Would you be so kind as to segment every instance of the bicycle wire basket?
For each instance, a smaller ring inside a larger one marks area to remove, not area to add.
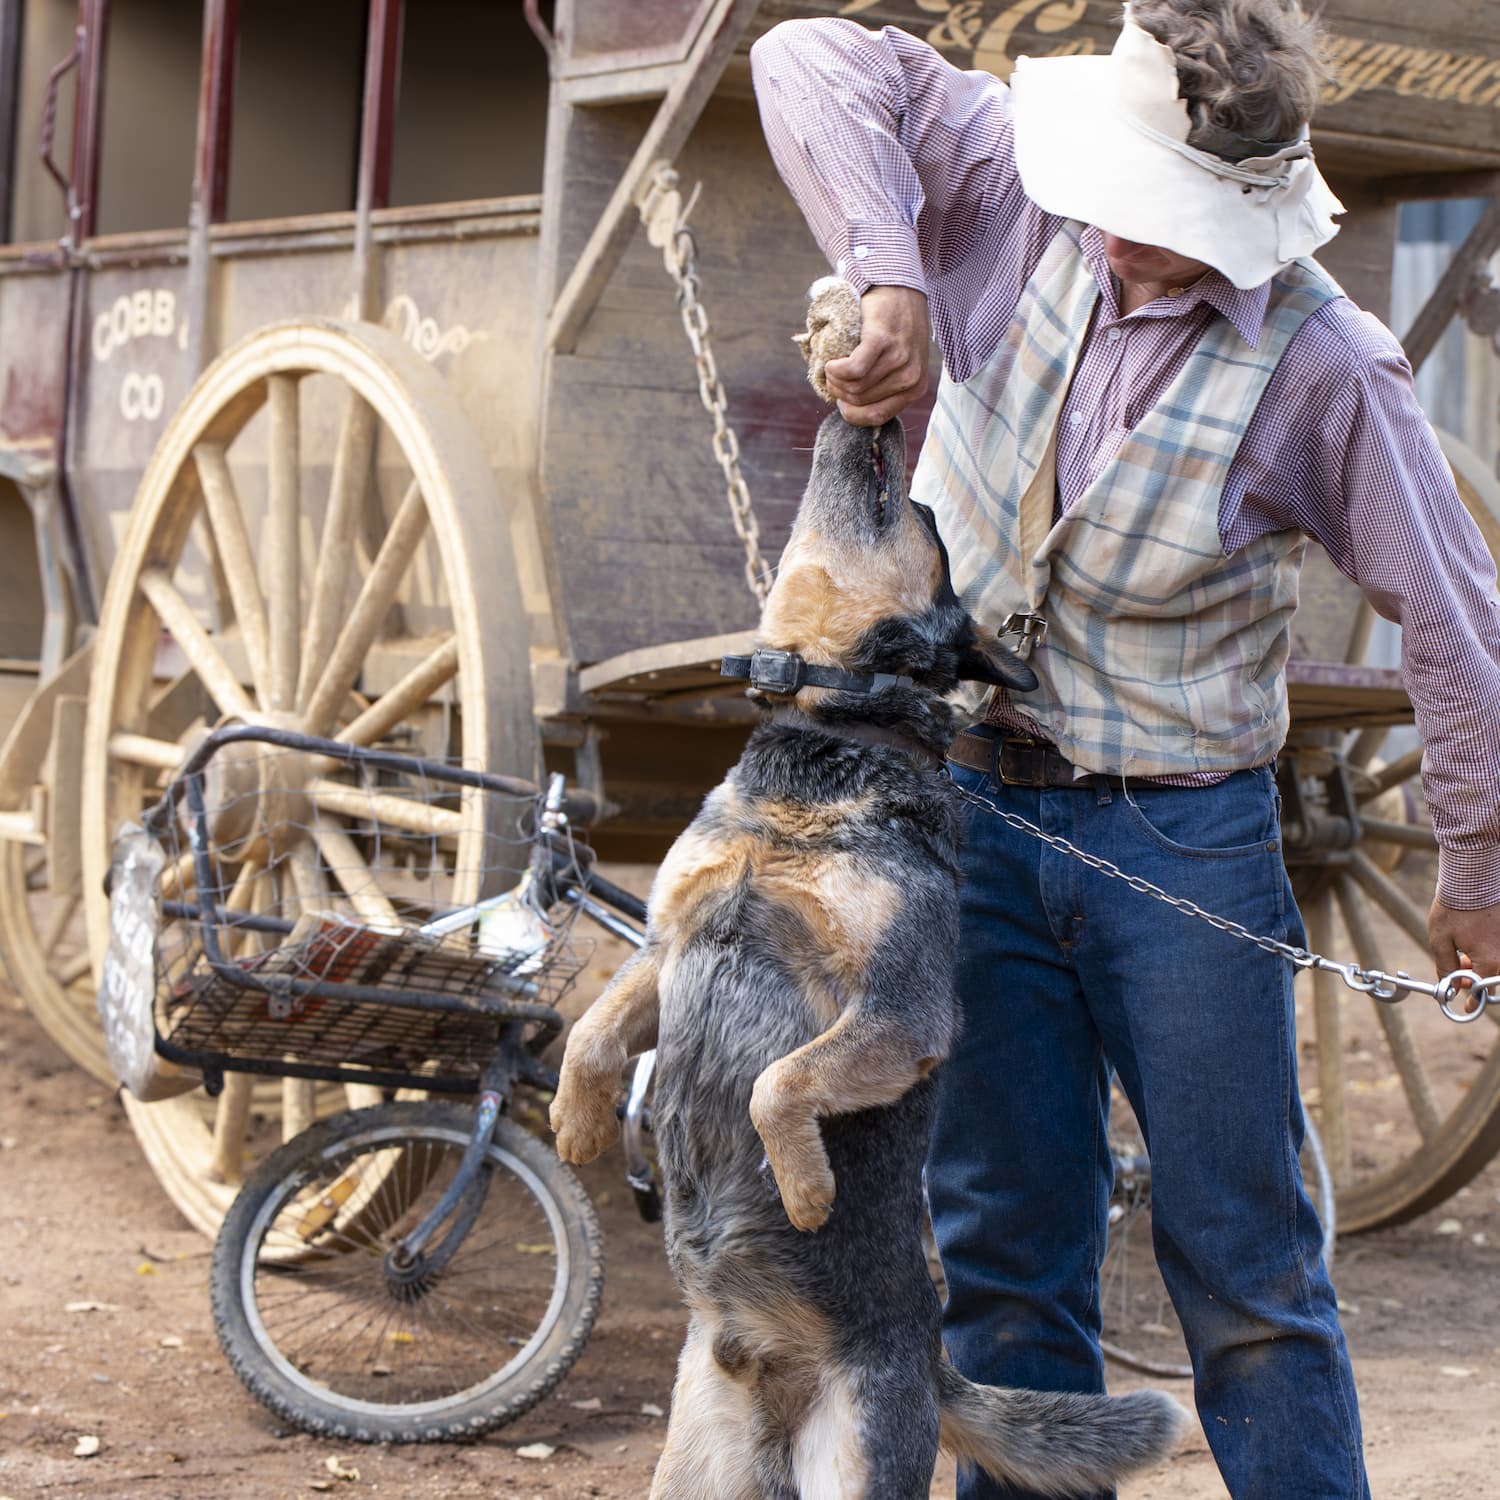
[[[161,850],[154,956],[154,1048],[160,1056],[200,1072],[212,1093],[231,1070],[450,1092],[474,1091],[486,1065],[509,1040],[520,1076],[546,1087],[552,1080],[534,1059],[562,1027],[556,1008],[588,956],[589,944],[572,932],[578,906],[562,898],[570,886],[583,886],[591,853],[534,788],[447,763],[242,727],[216,733],[207,754],[197,753],[146,821]]]

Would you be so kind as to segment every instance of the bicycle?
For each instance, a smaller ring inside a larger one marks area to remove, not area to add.
[[[599,875],[572,825],[562,776],[547,788],[439,762],[256,726],[230,726],[209,734],[142,819],[117,837],[111,887],[111,942],[100,996],[107,1034],[127,1081],[144,1048],[198,1075],[213,1094],[235,1073],[351,1085],[370,1103],[311,1124],[249,1171],[214,1244],[210,1283],[214,1321],[225,1356],[250,1393],[285,1420],[314,1433],[363,1441],[428,1441],[472,1436],[506,1423],[551,1392],[580,1355],[599,1307],[604,1263],[597,1219],[581,1183],[548,1147],[507,1116],[516,1086],[552,1091],[557,1076],[540,1058],[563,1024],[556,1007],[584,960],[573,930],[580,915],[638,947],[645,904]],[[645,1132],[651,1060],[641,1060],[624,1113],[629,1179],[644,1217],[660,1214]],[[315,799],[290,791],[277,760],[294,754],[349,776]],[[451,1100],[398,1097],[413,1092],[478,1095],[474,1110]],[[354,821],[318,826],[323,805]]]

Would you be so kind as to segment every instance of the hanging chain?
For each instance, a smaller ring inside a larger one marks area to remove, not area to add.
[[[1402,971],[1392,974],[1351,963],[1342,963],[1251,931],[1241,923],[1214,914],[1188,899],[1174,896],[1142,877],[1129,874],[1110,861],[1081,849],[1063,837],[1048,833],[1023,817],[1003,810],[987,798],[954,783],[961,797],[993,814],[1012,827],[1114,879],[1189,916],[1203,920],[1216,929],[1291,962],[1296,968],[1335,973],[1348,988],[1383,1002],[1395,1002],[1416,991],[1437,1000],[1447,1019],[1464,1025],[1479,1019],[1489,1005],[1500,1005],[1500,975],[1485,977],[1470,969],[1455,970],[1435,983],[1422,982]],[[1456,1008],[1460,1001],[1475,1006],[1471,1011]]]
[[[760,551],[758,526],[740,463],[738,436],[727,420],[728,402],[712,350],[709,319],[701,301],[696,241],[686,222],[698,195],[700,183],[684,207],[676,173],[665,162],[658,162],[639,198],[638,208],[650,242],[662,250],[665,267],[677,286],[677,298],[683,326],[693,353],[701,401],[714,420],[713,452],[725,476],[729,507],[734,527],[745,548],[745,579],[758,604],[764,606],[769,589],[769,573]]]

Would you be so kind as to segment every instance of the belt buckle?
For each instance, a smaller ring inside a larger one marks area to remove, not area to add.
[[[1007,736],[1000,740],[995,753],[995,771],[997,780],[1003,785],[1013,786],[1036,787],[1045,784],[1043,777],[1046,751],[1046,747],[1031,739],[1015,736]],[[1016,774],[1006,768],[1007,751],[1023,751],[1027,771],[1023,774]]]

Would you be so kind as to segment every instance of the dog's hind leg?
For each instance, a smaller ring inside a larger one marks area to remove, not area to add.
[[[835,1182],[818,1123],[819,1119],[892,1104],[925,1078],[946,1050],[947,1037],[926,1046],[916,1038],[906,1018],[851,1005],[825,1033],[766,1067],[752,1088],[750,1117],[760,1135],[790,1222],[800,1230],[816,1230],[826,1221],[834,1200]]]
[[[649,939],[645,947],[633,953],[570,1034],[550,1115],[560,1157],[577,1165],[590,1161],[613,1142],[619,1130],[616,1108],[623,1070],[630,1057],[656,1045],[659,1016],[660,947]]]
[[[657,1465],[649,1500],[764,1500],[756,1468],[755,1411],[749,1386],[730,1377],[713,1356],[713,1330],[696,1316],[691,1321],[680,1359],[672,1403],[666,1444]],[[794,1490],[789,1500],[798,1500]]]

